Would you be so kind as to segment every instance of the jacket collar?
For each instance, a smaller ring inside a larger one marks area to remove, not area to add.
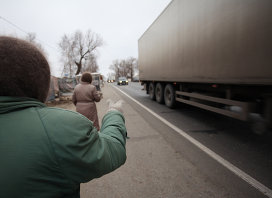
[[[46,105],[38,100],[36,99],[24,97],[14,97],[4,96],[0,96],[0,114],[1,114],[13,111],[20,109],[22,109],[32,107],[46,107]]]

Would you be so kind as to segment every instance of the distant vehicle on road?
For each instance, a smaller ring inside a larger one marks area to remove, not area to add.
[[[115,81],[115,75],[110,75],[108,78],[107,82],[110,83],[116,82]]]
[[[101,91],[101,88],[103,84],[103,78],[101,74],[99,73],[93,72],[95,73],[91,73],[92,77],[92,85],[94,85],[96,87],[97,91]],[[80,77],[81,79],[82,74],[80,74],[76,76],[76,80],[78,84],[80,81]]]
[[[92,77],[92,84],[96,87],[97,91],[101,91],[102,82],[101,78],[101,74],[99,73],[91,73]]]
[[[128,85],[128,79],[125,77],[119,77],[118,80],[117,84],[120,85]]]

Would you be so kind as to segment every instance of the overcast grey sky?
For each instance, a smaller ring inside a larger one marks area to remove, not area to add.
[[[171,0],[0,0],[0,16],[8,20],[23,30],[21,31],[0,18],[0,34],[10,34],[25,38],[26,34],[22,31],[36,33],[38,40],[46,50],[51,67],[52,74],[58,76],[61,74],[61,65],[59,61],[60,53],[57,45],[63,35],[66,34],[70,35],[77,30],[84,32],[89,29],[101,35],[105,43],[99,50],[98,64],[101,73],[106,76],[111,71],[108,69],[113,60],[118,59],[124,59],[132,56],[138,58],[137,43],[139,38],[165,8],[169,4]]]

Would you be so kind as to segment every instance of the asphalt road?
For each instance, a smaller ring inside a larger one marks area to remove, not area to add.
[[[92,181],[81,186],[81,197],[88,197],[186,197],[248,197],[266,197],[263,193],[222,165],[208,155],[144,108],[113,87],[117,87],[179,129],[183,130],[187,134],[221,157],[264,185],[268,190],[272,189],[272,173],[271,136],[259,136],[252,133],[249,126],[242,122],[216,114],[185,105],[181,105],[177,109],[172,110],[149,99],[138,83],[129,83],[129,86],[118,86],[114,84],[106,85],[102,90],[104,98],[101,102],[97,104],[100,121],[106,111],[106,99],[110,98],[114,100],[123,99],[125,103],[124,107],[125,111],[126,123],[130,139],[127,140],[127,160],[126,164],[114,172]]]

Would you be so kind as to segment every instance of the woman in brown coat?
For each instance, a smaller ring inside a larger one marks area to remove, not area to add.
[[[76,85],[72,98],[73,103],[76,107],[76,111],[85,116],[90,120],[91,120],[98,131],[100,130],[98,117],[97,112],[97,110],[95,102],[99,102],[101,98],[101,93],[97,92],[96,87],[90,83],[92,83],[92,77],[91,73],[87,72],[86,72],[82,74],[82,75],[80,84]]]

